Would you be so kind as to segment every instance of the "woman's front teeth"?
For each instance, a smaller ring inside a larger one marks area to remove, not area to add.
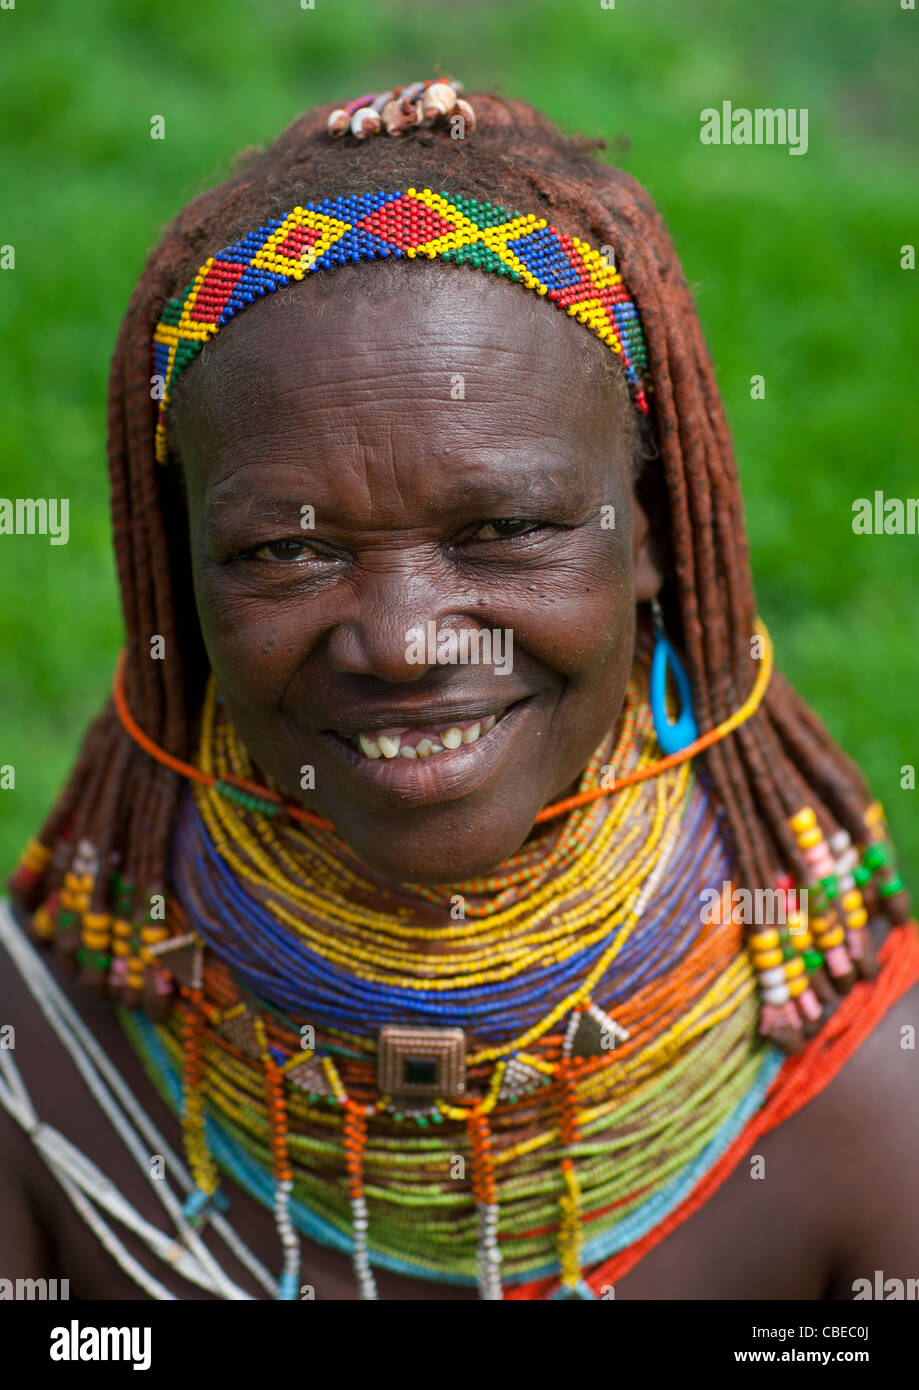
[[[439,732],[439,741],[425,736],[415,744],[407,743],[403,745],[403,735],[377,735],[361,734],[354,741],[367,758],[374,759],[382,758],[391,759],[399,756],[410,759],[425,759],[431,755],[474,743],[495,726],[498,716],[492,715],[463,729],[458,726],[450,726]]]

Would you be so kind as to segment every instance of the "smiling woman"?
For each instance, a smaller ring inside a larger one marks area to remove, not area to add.
[[[118,1296],[131,1280],[152,1297],[465,1297],[608,1297],[614,1281],[642,1296],[703,1297],[820,1297],[875,1264],[894,1271],[910,1240],[888,1203],[910,1207],[906,1159],[917,1139],[896,1028],[915,1027],[919,948],[880,807],[812,713],[778,675],[754,602],[733,453],[698,321],[669,239],[645,192],[527,105],[437,83],[309,113],[180,214],[151,258],[125,320],[111,375],[110,446],[114,531],[128,638],[113,699],[91,730],[69,784],[10,883],[19,918],[56,947],[50,968],[8,915],[2,939],[50,1028],[46,1060],[24,1079],[4,1053],[1,1100],[43,1151],[47,1174],[12,1144],[7,1182],[22,1185],[62,1251],[77,1250],[85,1220],[115,1260],[95,1263],[82,1296]],[[98,1169],[30,1121],[66,1104],[57,1077],[75,1064],[92,1099],[66,1115]],[[879,1134],[904,1165],[879,1209],[865,1136]],[[741,1176],[740,1161],[774,1129],[768,1202]],[[150,1152],[167,1156],[172,1181],[147,1186],[108,1137],[103,1111],[144,1171]],[[770,903],[768,918],[745,924],[732,911],[734,884]],[[268,1208],[281,1246],[280,1278],[272,1277]],[[18,1267],[40,1260],[25,1229]],[[158,1197],[179,1240],[153,1224]]]
[[[606,372],[585,370],[602,351],[574,321],[536,311],[514,285],[421,265],[349,268],[301,283],[279,303],[267,299],[246,312],[187,373],[170,408],[174,447],[186,483],[195,593],[208,657],[228,719],[258,766],[284,793],[330,820],[363,861],[394,881],[454,882],[490,871],[520,848],[543,805],[571,790],[618,716],[630,672],[636,600],[651,598],[650,563],[644,563],[645,589],[634,594],[631,514],[632,428],[627,394],[611,390]],[[513,670],[495,664],[412,664],[411,633],[432,621],[440,631],[512,632]],[[615,506],[616,529],[602,530],[597,522],[604,502]],[[314,769],[314,789],[300,795],[302,767]],[[304,505],[313,509],[317,524],[306,532],[299,525]],[[460,374],[465,398],[451,399],[451,381]],[[346,279],[365,291],[341,298]],[[462,739],[477,724],[478,739]]]

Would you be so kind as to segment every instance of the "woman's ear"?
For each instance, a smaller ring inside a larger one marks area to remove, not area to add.
[[[633,581],[635,602],[646,602],[660,593],[664,582],[664,577],[655,536],[647,513],[637,497],[633,495],[633,524],[632,529],[633,551]]]

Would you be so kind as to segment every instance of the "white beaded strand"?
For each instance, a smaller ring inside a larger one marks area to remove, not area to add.
[[[367,1246],[368,1212],[365,1197],[360,1196],[351,1198],[352,1216],[352,1233],[353,1247],[352,1262],[360,1298],[367,1301],[377,1301],[378,1295],[375,1280],[370,1263]]]
[[[300,1241],[289,1215],[289,1199],[294,1186],[290,1179],[276,1181],[275,1189],[274,1212],[276,1228],[282,1248],[282,1271],[279,1283],[279,1299],[294,1300],[298,1297],[301,1264]]]
[[[121,1078],[20,929],[6,903],[0,901],[0,937],[45,1016],[82,1075],[91,1092],[147,1178],[172,1219],[182,1243],[195,1260],[199,1275],[194,1281],[226,1300],[248,1300],[252,1298],[229,1277],[185,1218],[180,1203],[164,1179],[153,1179],[149,1163],[149,1152],[161,1153],[186,1193],[195,1186],[190,1175]],[[210,1222],[234,1253],[273,1297],[277,1297],[278,1284],[223,1217],[213,1216]],[[23,1125],[23,1096],[37,1126],[37,1118],[14,1064],[16,1078],[6,1069],[16,1096],[12,1107],[0,1089],[0,1102]],[[144,1148],[99,1073],[103,1074],[150,1147]],[[69,1193],[76,1185],[55,1166],[52,1170]],[[122,1198],[136,1220],[138,1233],[147,1222]],[[139,1268],[132,1256],[131,1266]],[[81,1199],[81,1214],[86,1203]],[[97,1224],[93,1228],[102,1237]]]
[[[500,1266],[502,1258],[498,1245],[497,1237],[499,1217],[499,1207],[497,1203],[480,1202],[476,1204],[478,1219],[477,1264],[477,1279],[480,1299],[488,1301],[503,1301],[503,1293],[500,1278]]]

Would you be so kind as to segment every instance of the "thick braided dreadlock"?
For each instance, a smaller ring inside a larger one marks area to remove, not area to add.
[[[654,384],[655,479],[667,501],[669,575],[662,598],[667,623],[685,651],[700,729],[710,729],[735,711],[749,693],[756,667],[750,661],[755,609],[740,491],[730,436],[694,305],[668,234],[648,195],[632,177],[594,158],[603,141],[566,137],[529,104],[476,93],[477,133],[460,142],[434,127],[393,138],[330,140],[325,127],[330,106],[306,112],[265,150],[244,153],[227,181],[191,202],[175,219],[150,257],[122,326],[111,370],[108,423],[113,528],[127,635],[125,691],[134,716],[146,733],[171,755],[190,761],[207,662],[193,606],[175,597],[192,593],[185,512],[179,470],[154,466],[155,403],[151,398],[151,336],[167,300],[189,282],[207,256],[299,203],[381,187],[442,187],[543,215],[594,245],[610,245],[642,318]],[[776,674],[757,714],[703,756],[733,838],[739,878],[749,888],[772,887],[782,869],[804,884],[813,879],[788,819],[804,806],[812,807],[825,837],[843,828],[858,846],[883,838],[882,820],[861,775],[786,681]],[[100,871],[93,879],[88,909],[144,918],[150,895],[166,892],[169,833],[182,784],[179,775],[145,755],[127,736],[110,701],[88,732],[77,766],[40,834],[41,850],[11,880],[12,892],[30,909],[54,900],[75,853],[94,855]],[[909,904],[903,891],[888,891],[883,909],[893,921],[906,921]],[[164,637],[167,660],[150,660],[152,636]],[[80,932],[59,934],[64,955],[74,955]],[[118,868],[117,893],[135,890],[134,900],[115,902],[110,875]],[[871,884],[865,886],[870,909],[878,906]]]

